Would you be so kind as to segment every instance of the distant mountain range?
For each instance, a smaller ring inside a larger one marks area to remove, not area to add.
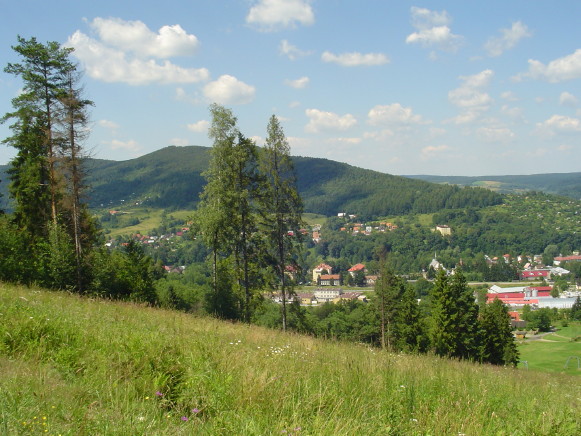
[[[572,173],[553,173],[526,175],[481,176],[474,177],[466,176],[442,176],[418,175],[404,176],[410,178],[422,180],[434,183],[445,184],[452,184],[461,186],[482,187],[494,190],[503,193],[519,193],[529,191],[538,191],[546,193],[570,197],[577,200],[581,200],[581,172],[576,172]]]
[[[385,216],[415,212],[433,212],[445,208],[498,204],[502,198],[490,189],[505,192],[535,190],[581,198],[581,173],[521,176],[468,177],[410,176],[396,176],[359,168],[347,164],[325,159],[301,157],[294,157],[299,189],[304,201],[306,211],[330,216],[342,212],[353,213],[367,217]],[[171,208],[185,208],[194,207],[204,186],[205,180],[202,174],[209,164],[209,148],[197,146],[178,147],[170,146],[138,158],[125,161],[94,159],[87,160],[88,183],[91,187],[89,202],[92,208],[111,207],[138,202],[156,207]],[[6,209],[8,177],[5,173],[7,166],[0,166],[0,192],[4,196],[0,201]],[[464,185],[470,188],[460,188],[454,185]]]

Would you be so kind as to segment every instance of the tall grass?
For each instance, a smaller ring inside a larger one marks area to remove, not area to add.
[[[103,435],[340,435],[439,434],[574,435],[581,433],[581,386],[579,377],[554,375],[445,360],[433,357],[390,354],[361,345],[338,343],[163,310],[0,284],[0,434]]]

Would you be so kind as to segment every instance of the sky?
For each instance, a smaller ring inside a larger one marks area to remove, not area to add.
[[[84,146],[98,159],[127,160],[173,145],[213,145],[207,134],[210,119],[209,105],[215,102],[233,110],[241,132],[262,146],[271,114],[278,116],[294,155],[325,158],[395,175],[429,174],[470,176],[581,172],[581,0],[455,0],[439,1],[377,0],[137,0],[75,0],[0,0],[0,66],[21,61],[11,47],[17,43],[17,35],[74,48],[73,57],[83,71],[84,95],[96,103],[91,112],[91,133]],[[21,78],[0,71],[0,116],[12,110],[11,101],[22,90]],[[14,155],[14,149],[0,144],[0,164],[6,164]],[[10,136],[9,122],[0,126],[0,140]]]

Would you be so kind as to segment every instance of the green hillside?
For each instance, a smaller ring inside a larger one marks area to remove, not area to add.
[[[581,387],[576,376],[486,366],[424,356],[386,353],[363,345],[341,343],[204,318],[127,303],[117,303],[0,283],[0,434],[89,435],[93,434],[204,435],[445,435],[578,435],[581,431]]]
[[[445,186],[372,171],[325,159],[294,157],[298,180],[298,186],[308,212],[335,216],[340,211],[364,216],[432,212],[448,207],[485,206],[500,203],[500,196],[484,189],[462,189],[452,186]],[[90,161],[88,182],[92,188],[90,202],[93,207],[134,203],[138,202],[157,207],[186,209],[194,207],[205,181],[202,174],[209,162],[208,148],[195,146],[185,147],[171,146],[133,160],[121,162],[101,161]]]
[[[578,200],[581,199],[581,172],[573,173],[555,173],[524,175],[484,176],[473,177],[457,176],[442,176],[420,175],[408,176],[406,177],[442,184],[452,184],[464,186],[481,187],[486,187],[502,193],[516,193],[533,190],[551,194],[555,194],[570,197]]]

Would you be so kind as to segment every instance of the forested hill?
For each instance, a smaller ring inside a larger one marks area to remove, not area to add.
[[[485,206],[501,203],[501,196],[489,190],[436,184],[359,168],[326,159],[294,157],[299,189],[304,201],[306,211],[328,215],[335,215],[339,212],[353,213],[365,217],[372,217],[415,212],[433,212],[445,208],[455,208],[467,206]],[[209,164],[209,148],[196,146],[180,147],[170,146],[138,158],[121,162],[93,159],[88,161],[88,183],[92,188],[89,200],[92,207],[118,206],[124,203],[141,201],[152,206],[181,208],[194,207],[205,182],[202,173]],[[1,189],[5,191],[7,183],[2,183]]]
[[[550,173],[544,174],[522,175],[484,176],[441,176],[421,175],[405,176],[410,178],[417,179],[440,184],[453,184],[462,186],[485,187],[503,193],[516,193],[526,191],[538,191],[550,194],[555,194],[569,197],[577,200],[581,200],[581,172],[573,173]]]

